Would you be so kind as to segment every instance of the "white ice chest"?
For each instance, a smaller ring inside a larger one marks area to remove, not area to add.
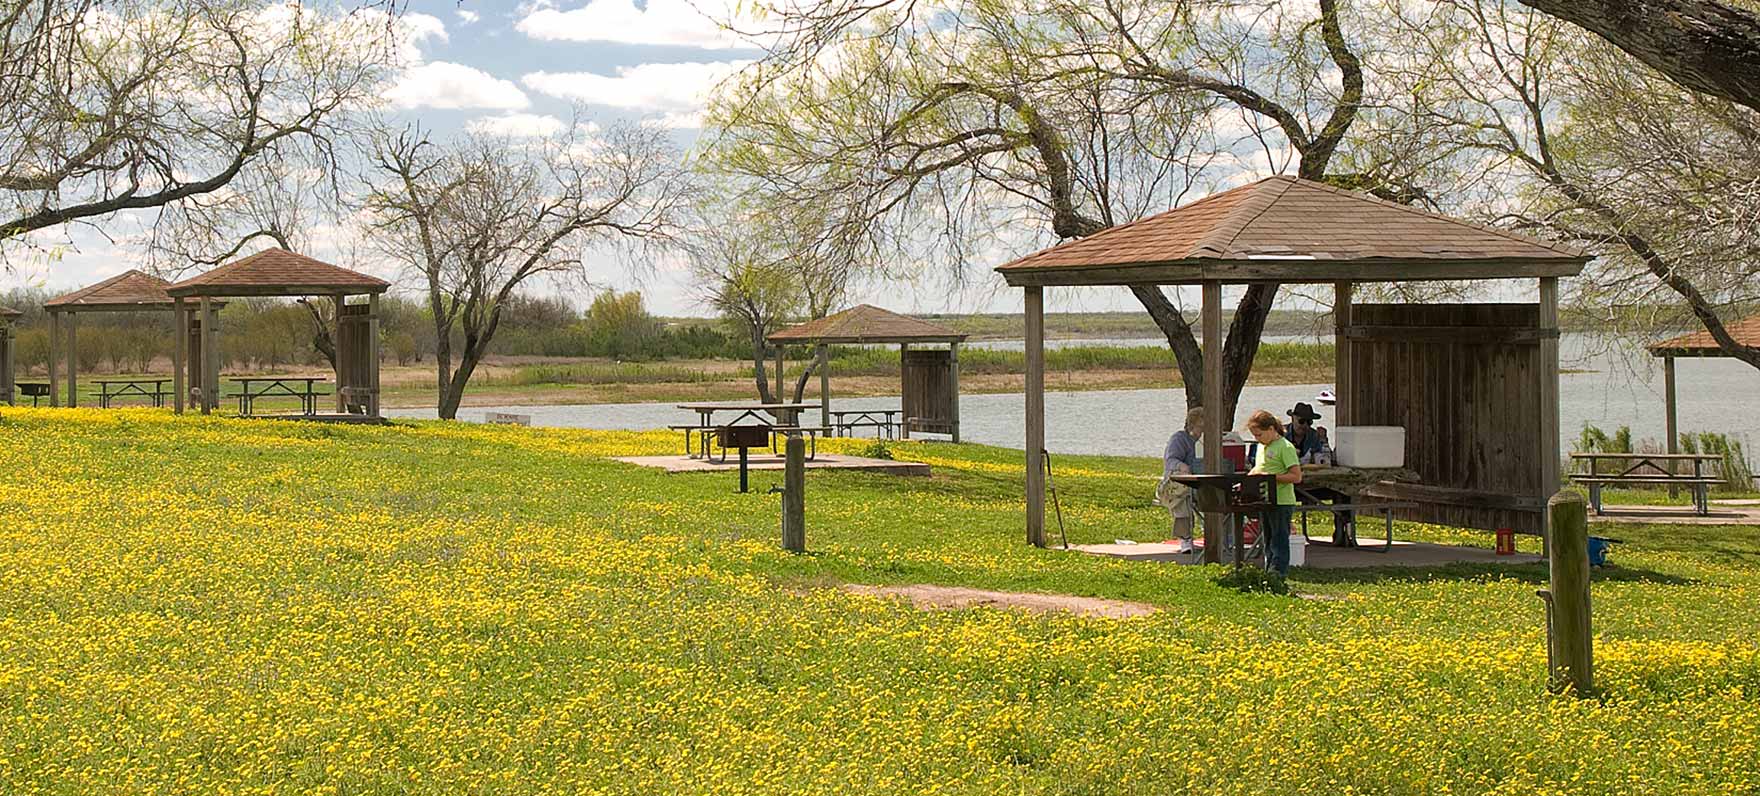
[[[1404,466],[1406,428],[1397,426],[1338,426],[1333,430],[1332,441],[1339,464],[1346,467],[1369,468],[1391,468]]]

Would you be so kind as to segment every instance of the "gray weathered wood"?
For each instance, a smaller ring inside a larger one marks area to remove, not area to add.
[[[1025,307],[1025,385],[1027,542],[1036,547],[1045,547],[1044,522],[1045,481],[1044,460],[1044,362],[1043,289],[1035,287],[1024,289]]]
[[[901,413],[901,420],[898,431],[900,439],[908,440],[910,436],[911,415],[909,407],[904,402],[909,400],[909,359],[910,343],[900,343],[900,357]]]
[[[1468,327],[1447,325],[1425,326],[1403,326],[1387,327],[1352,325],[1344,328],[1338,336],[1348,340],[1384,338],[1391,334],[1410,340],[1480,343],[1538,344],[1547,339],[1557,340],[1560,336],[1557,329],[1486,327]]]
[[[76,333],[77,323],[77,314],[69,312],[66,319],[67,383],[68,400],[66,405],[70,408],[76,408],[78,404],[77,370],[78,364]]]
[[[173,361],[173,390],[174,412],[180,415],[184,413],[185,405],[185,360],[188,349],[186,307],[183,299],[175,299],[173,306],[173,329],[174,343],[172,351]]]
[[[347,320],[345,316],[346,296],[339,293],[333,297],[335,311],[333,338],[337,354],[336,373],[338,385],[334,395],[335,410],[337,414],[347,414],[348,390],[343,387],[347,382],[346,372],[351,364],[348,360],[350,356],[349,346],[343,344],[347,334],[345,327]]]
[[[1577,696],[1588,697],[1594,693],[1590,583],[1590,568],[1587,550],[1587,509],[1583,499],[1576,491],[1559,491],[1550,498],[1548,506],[1551,531],[1548,544],[1551,600],[1550,644],[1553,685],[1555,689],[1570,688]]]
[[[828,435],[831,423],[830,364],[827,344],[821,343],[817,347],[817,357],[819,376],[821,419],[821,426],[827,429]]]
[[[790,552],[805,553],[804,487],[805,483],[805,440],[801,434],[790,434],[785,441],[785,468],[784,489],[782,497],[782,546]]]
[[[49,315],[49,336],[48,376],[50,387],[50,407],[56,407],[60,406],[60,384],[58,372],[59,329],[60,313],[51,311]]]
[[[8,405],[13,405],[16,401],[14,349],[14,334],[11,322],[0,320],[0,399]]]
[[[1553,277],[1539,279],[1538,320],[1536,326],[1541,332],[1550,332],[1553,336],[1542,338],[1539,345],[1538,395],[1539,403],[1538,449],[1540,480],[1539,496],[1548,498],[1558,491],[1562,482],[1560,475],[1562,456],[1560,437],[1559,370],[1558,311],[1558,279]]]
[[[220,361],[218,311],[213,300],[209,297],[202,297],[201,302],[202,324],[201,322],[203,364],[202,373],[202,384],[203,414],[210,414],[218,409],[220,397]]]
[[[1351,340],[1344,330],[1352,328],[1353,285],[1350,281],[1334,283],[1335,299],[1334,307],[1335,325],[1335,373],[1334,390],[1336,401],[1333,411],[1336,425],[1352,425],[1350,410],[1353,405],[1351,383]]]
[[[1675,356],[1664,356],[1665,395],[1665,425],[1666,451],[1670,454],[1678,453],[1679,442],[1676,383]],[[1670,497],[1677,497],[1678,487],[1670,486],[1669,491]]]
[[[951,396],[951,432],[952,442],[956,443],[960,442],[959,405],[960,401],[959,378],[958,342],[952,342],[949,351],[950,366],[949,373]]]
[[[367,333],[369,342],[368,367],[368,416],[375,418],[380,418],[381,379],[380,302],[380,295],[369,293],[368,308]]]
[[[1232,424],[1232,418],[1224,417],[1222,390],[1223,340],[1221,328],[1221,285],[1208,282],[1202,289],[1201,327],[1204,370],[1204,381],[1202,389],[1204,408],[1203,440],[1206,469],[1213,473],[1222,472],[1222,432]],[[1206,513],[1204,518],[1205,562],[1219,563],[1224,524],[1228,518],[1224,513]]]

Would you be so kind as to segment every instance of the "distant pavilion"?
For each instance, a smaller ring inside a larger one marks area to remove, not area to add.
[[[46,301],[44,307],[49,313],[49,358],[50,406],[61,406],[58,366],[60,351],[65,351],[66,361],[67,407],[77,407],[77,356],[76,333],[78,315],[91,312],[123,312],[168,311],[174,308],[173,300],[167,293],[168,281],[136,269],[131,269],[108,279]],[[58,351],[61,325],[66,327],[65,346]]]
[[[951,435],[953,441],[959,442],[958,379],[958,347],[968,336],[952,329],[869,305],[864,304],[771,334],[766,339],[775,346],[777,400],[782,401],[784,345],[815,345],[820,378],[821,423],[831,428],[831,410],[828,345],[896,344],[900,345],[902,434],[907,439],[911,430]],[[913,345],[943,345],[947,347],[912,349]]]
[[[335,336],[337,378],[336,405],[337,415],[364,415],[375,420],[380,417],[379,329],[379,297],[391,287],[388,281],[273,247],[245,257],[165,288],[177,320],[175,410],[182,413],[185,379],[199,390],[194,395],[204,415],[218,407],[219,389],[218,307],[222,298],[331,296],[336,305]],[[365,295],[366,303],[348,304],[348,297]]]
[[[1708,332],[1703,329],[1650,345],[1648,349],[1652,356],[1661,358],[1664,364],[1666,449],[1669,454],[1678,453],[1679,433],[1677,422],[1676,358],[1712,358],[1730,356]],[[1752,347],[1760,347],[1760,315],[1753,315],[1724,327],[1737,344]]]

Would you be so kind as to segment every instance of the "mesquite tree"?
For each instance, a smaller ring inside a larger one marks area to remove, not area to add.
[[[95,223],[125,210],[151,210],[220,191],[252,164],[277,151],[296,147],[325,162],[351,109],[375,97],[394,57],[392,50],[399,31],[393,19],[377,12],[349,15],[243,0],[43,0],[11,3],[0,9],[0,249],[41,244],[39,236],[71,223]]]
[[[850,258],[870,262],[908,257],[994,266],[1004,252],[1042,242],[1029,229],[1060,239],[1080,237],[1170,206],[1209,175],[1237,174],[1244,168],[1286,170],[1403,200],[1413,196],[1402,161],[1347,156],[1348,135],[1365,107],[1364,69],[1347,34],[1351,21],[1336,0],[1275,4],[1269,13],[1247,15],[1231,4],[1127,0],[1052,0],[1046,3],[1001,2],[928,10],[904,2],[796,10],[772,9],[775,50],[723,89],[711,112],[711,156],[717,168],[743,182],[763,207],[823,203],[833,240]],[[1244,289],[1222,355],[1224,416],[1232,416],[1279,287],[1257,284]],[[1181,370],[1190,406],[1202,401],[1204,357],[1190,323],[1174,298],[1155,286],[1131,289],[1163,332]]]
[[[619,124],[600,134],[578,123],[556,136],[533,144],[473,135],[454,142],[436,142],[414,127],[377,135],[372,151],[373,187],[366,201],[374,243],[387,257],[404,264],[426,295],[435,328],[439,417],[454,420],[468,381],[489,349],[507,303],[520,286],[540,277],[588,276],[590,255],[621,241],[663,245],[675,239],[683,210],[689,206],[693,191],[680,154],[663,128]]]

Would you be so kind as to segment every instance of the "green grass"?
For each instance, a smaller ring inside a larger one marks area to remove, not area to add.
[[[0,506],[0,793],[1144,793],[1747,793],[1760,784],[1760,528],[1597,527],[1625,541],[1593,587],[1600,699],[1582,701],[1545,694],[1539,565],[1296,573],[1293,597],[1240,594],[1213,582],[1220,570],[1099,559],[1022,543],[1020,452],[970,445],[896,443],[895,456],[931,462],[932,479],[813,471],[807,490],[808,556],[778,550],[778,473],[756,472],[752,494],[736,494],[731,473],[667,475],[605,457],[676,450],[677,436],[419,423],[373,428],[169,416],[164,412],[0,409]],[[1059,456],[1057,485],[1071,542],[1165,536],[1165,515],[1147,503],[1158,463],[1145,459]],[[959,585],[1140,600],[1162,609],[1145,619],[1102,620],[985,609],[932,612],[837,590],[838,583]],[[1402,536],[1490,545],[1489,535],[1403,524]]]

